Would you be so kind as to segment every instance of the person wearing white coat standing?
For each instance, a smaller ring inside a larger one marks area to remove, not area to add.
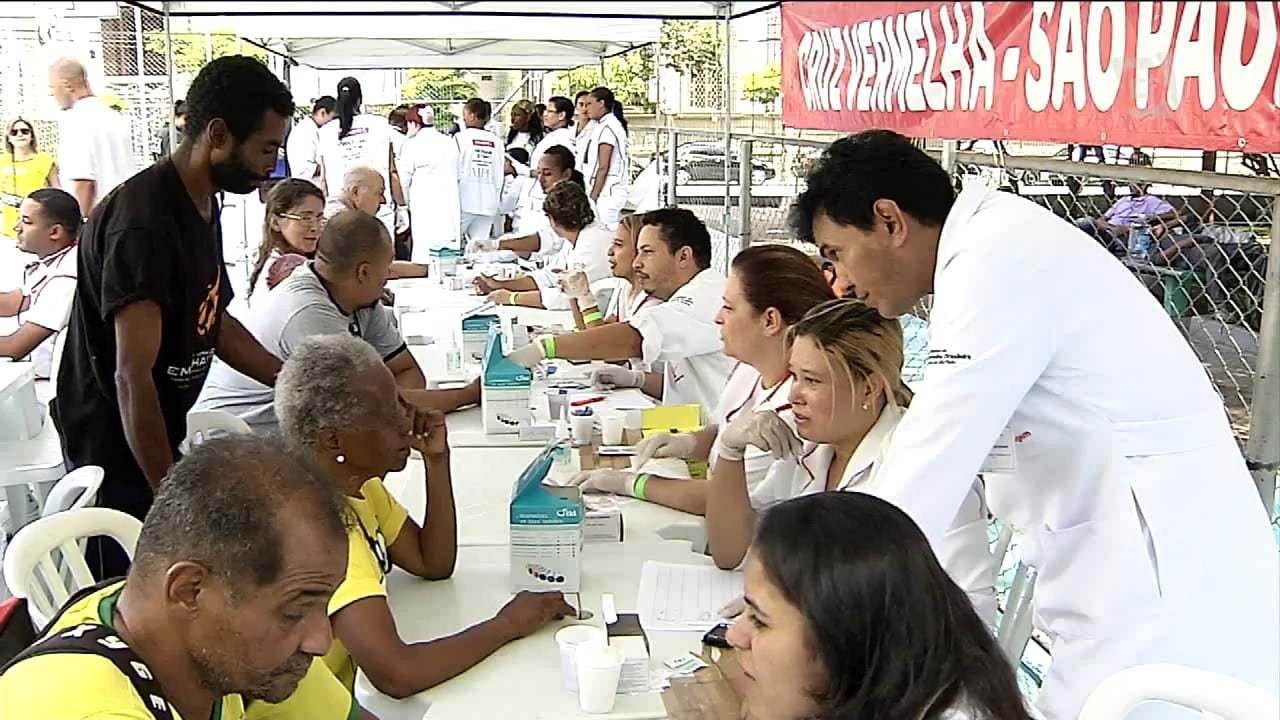
[[[464,128],[455,135],[459,151],[459,168],[458,179],[461,216],[461,231],[467,241],[488,240],[491,235],[494,218],[498,211],[504,176],[504,163],[505,155],[502,142],[495,134],[484,129],[490,118],[489,103],[479,98],[472,98],[465,103],[463,111]]]
[[[377,170],[384,180],[384,203],[378,211],[378,217],[394,237],[396,231],[395,208],[406,205],[394,158],[395,132],[384,116],[361,112],[363,99],[361,84],[354,77],[346,77],[339,81],[337,88],[336,105],[337,122],[330,122],[319,129],[320,185],[326,192],[328,202],[335,204],[341,199],[343,191],[341,180],[351,168],[366,165]]]
[[[420,128],[406,143],[401,157],[402,175],[412,215],[411,227],[413,240],[412,260],[417,263],[428,263],[430,250],[440,248],[460,250],[459,151],[457,141],[436,129],[434,111],[430,106],[410,110],[408,118],[409,124]]]
[[[627,126],[621,103],[616,100],[611,90],[604,87],[597,87],[587,96],[585,104],[586,112],[595,124],[587,137],[581,169],[586,179],[588,194],[594,204],[601,223],[610,230],[615,229],[629,195],[630,176],[628,155],[629,149]]]
[[[1280,695],[1280,566],[1270,526],[1214,388],[1193,351],[1148,291],[1090,237],[1038,205],[1006,193],[974,188],[955,195],[948,173],[906,138],[888,131],[869,131],[834,142],[824,153],[791,211],[793,228],[835,262],[851,293],[889,316],[899,315],[932,292],[928,365],[914,400],[869,483],[871,490],[905,509],[937,548],[979,471],[986,470],[986,493],[992,512],[1023,533],[1023,560],[1038,569],[1035,603],[1038,625],[1052,637],[1052,661],[1037,705],[1048,720],[1075,718],[1095,686],[1121,669],[1147,663],[1174,663],[1217,672]],[[1179,714],[1167,706],[1145,706],[1131,717],[1155,710],[1163,717]]]

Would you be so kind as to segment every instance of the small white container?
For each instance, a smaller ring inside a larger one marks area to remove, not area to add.
[[[623,435],[627,419],[626,412],[621,410],[612,410],[601,413],[600,420],[601,424],[602,444],[608,446],[622,445]]]
[[[579,646],[585,643],[607,644],[607,637],[604,629],[591,625],[578,624],[568,626],[558,631],[554,636],[558,647],[565,690],[575,693],[578,689],[576,655]]]
[[[580,709],[588,713],[597,714],[610,712],[614,706],[625,655],[619,648],[592,642],[579,645],[575,657],[577,668],[577,679]]]

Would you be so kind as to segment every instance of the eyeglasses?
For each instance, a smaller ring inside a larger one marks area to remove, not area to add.
[[[23,128],[19,127],[17,128],[12,128],[9,133],[11,137],[29,136],[33,133],[30,128]]]
[[[323,221],[323,217],[318,215],[308,214],[277,213],[278,217],[293,220],[307,225],[319,227]]]

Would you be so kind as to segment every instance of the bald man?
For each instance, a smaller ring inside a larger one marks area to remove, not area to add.
[[[100,200],[137,171],[132,151],[130,123],[125,116],[113,110],[92,92],[84,65],[72,58],[60,58],[49,67],[49,85],[51,94],[62,111],[59,120],[59,138],[57,158],[62,186],[78,200],[83,215],[87,217]]]
[[[358,165],[348,169],[343,176],[341,196],[326,205],[325,212],[327,217],[332,217],[344,211],[355,209],[376,217],[384,202],[385,182],[378,171],[368,165]],[[401,260],[395,260],[394,255],[390,268],[389,279],[412,278],[423,278],[428,276],[429,270],[428,265]]]

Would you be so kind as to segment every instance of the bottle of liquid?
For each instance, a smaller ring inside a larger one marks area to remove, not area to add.
[[[567,473],[573,470],[571,440],[571,432],[568,419],[563,413],[557,422],[555,436],[557,445],[553,455],[553,470],[559,473]]]

